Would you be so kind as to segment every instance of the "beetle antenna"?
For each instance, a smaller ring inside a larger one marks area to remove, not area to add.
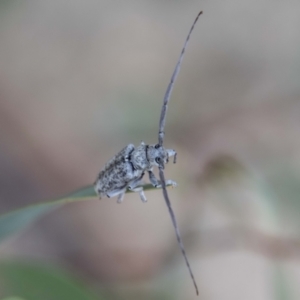
[[[177,223],[175,215],[171,206],[171,202],[170,202],[166,187],[164,173],[162,168],[159,168],[159,174],[161,182],[162,189],[165,201],[167,205],[172,221],[175,231],[178,243],[187,266],[188,270],[193,282],[196,292],[197,295],[199,295],[198,287],[189,263],[181,237]]]
[[[180,55],[174,71],[164,96],[163,104],[160,117],[159,128],[158,141],[161,146],[163,145],[164,135],[165,119],[166,121],[166,114],[168,106],[169,99],[170,99],[174,84],[180,69],[182,60],[189,40],[192,32],[196,23],[197,23],[198,19],[203,12],[201,11],[200,11],[197,16],[193,23],[191,28],[186,39]]]

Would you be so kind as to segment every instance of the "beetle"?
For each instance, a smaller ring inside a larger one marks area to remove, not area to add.
[[[147,171],[148,172],[150,183],[157,188],[161,188],[161,182],[155,176],[153,172],[153,167],[155,166],[164,168],[164,164],[168,163],[170,157],[174,156],[174,164],[176,161],[176,151],[172,149],[166,149],[158,144],[152,145],[147,145],[143,142],[136,148],[133,144],[129,144],[110,160],[106,164],[104,168],[100,173],[95,183],[95,189],[100,198],[106,196],[110,198],[118,196],[117,202],[121,203],[127,190],[138,192],[142,201],[146,202],[147,200],[140,182]],[[175,181],[169,179],[166,183],[174,187],[177,185]]]
[[[143,142],[136,148],[132,143],[125,147],[109,161],[105,165],[94,184],[95,190],[101,199],[104,196],[110,197],[118,197],[116,202],[121,203],[127,190],[138,192],[142,201],[147,202],[141,181],[146,172],[148,172],[150,183],[157,188],[162,188],[163,194],[175,231],[177,240],[186,263],[187,267],[195,288],[197,296],[199,294],[198,287],[185,252],[183,244],[177,223],[166,188],[167,185],[176,186],[176,182],[172,180],[165,180],[163,169],[166,163],[168,163],[170,157],[174,157],[173,163],[176,163],[177,152],[172,149],[167,149],[163,147],[165,122],[168,105],[174,84],[180,69],[181,64],[190,36],[199,17],[204,12],[200,11],[194,21],[186,39],[170,81],[164,96],[159,123],[158,144],[147,145]],[[160,180],[156,179],[153,170],[154,165],[158,167]]]

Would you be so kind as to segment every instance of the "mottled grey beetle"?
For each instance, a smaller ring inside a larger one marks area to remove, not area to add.
[[[136,149],[133,144],[129,144],[110,160],[106,164],[100,173],[94,185],[96,192],[100,198],[106,196],[110,198],[117,196],[117,202],[121,203],[127,190],[138,192],[142,201],[147,202],[141,181],[145,173],[148,172],[149,178],[152,185],[157,188],[162,188],[164,197],[171,217],[179,245],[195,287],[197,296],[199,294],[197,285],[184,249],[177,223],[168,195],[166,185],[176,186],[176,182],[169,180],[165,180],[163,171],[165,163],[168,163],[170,157],[174,156],[174,164],[176,161],[176,151],[171,149],[165,149],[163,146],[165,121],[168,104],[170,98],[174,83],[178,75],[184,53],[191,34],[198,19],[202,12],[202,10],[197,16],[190,30],[185,42],[178,61],[165,94],[160,117],[158,139],[158,144],[152,145],[146,145],[143,141]],[[160,180],[157,180],[152,170],[155,165],[159,168],[159,172]]]
[[[160,167],[164,167],[164,164],[168,162],[170,156],[174,156],[174,163],[176,160],[176,151],[169,149],[165,149],[158,144],[154,145],[146,145],[143,141],[136,149],[133,144],[129,144],[107,163],[102,171],[101,171],[95,184],[95,189],[99,196],[102,197],[106,196],[110,198],[113,197],[118,196],[118,203],[122,202],[127,189],[139,193],[140,197],[143,202],[147,201],[141,185],[141,181],[146,171],[148,172],[150,181],[154,187],[161,187],[161,183],[156,178],[152,171],[154,166]],[[167,183],[173,186],[177,186],[175,182],[171,180],[167,181]]]

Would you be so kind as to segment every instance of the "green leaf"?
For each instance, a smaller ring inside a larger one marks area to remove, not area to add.
[[[12,299],[49,300],[86,300],[105,299],[103,298],[97,298],[77,281],[72,278],[64,272],[58,269],[37,265],[33,265],[17,262],[2,262],[0,265],[0,283],[1,289],[0,293],[1,297],[11,297],[4,300]]]
[[[0,241],[1,241],[8,236],[22,229],[42,215],[57,208],[66,203],[71,202],[82,200],[85,200],[89,198],[96,197],[93,187],[89,186],[81,189],[64,197],[51,201],[39,204],[31,205],[24,208],[13,211],[4,215],[0,216]]]
[[[23,298],[13,296],[11,297],[0,299],[3,300],[26,300]]]
[[[97,197],[93,186],[87,186],[58,199],[38,204],[31,205],[11,212],[0,216],[0,242],[7,237],[17,232],[25,227],[46,213],[52,211],[57,208],[64,204],[71,202],[82,201],[92,199]],[[144,191],[148,190],[155,189],[151,184],[143,185]]]

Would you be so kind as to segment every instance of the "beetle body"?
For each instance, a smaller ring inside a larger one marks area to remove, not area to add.
[[[160,187],[160,181],[156,179],[155,175],[152,171],[154,166],[163,167],[168,161],[170,156],[174,156],[174,163],[176,158],[176,151],[171,149],[166,149],[158,144],[154,145],[146,145],[143,141],[136,149],[133,144],[129,144],[110,160],[105,165],[103,170],[99,174],[95,184],[95,190],[99,197],[101,198],[106,196],[110,198],[113,197],[118,196],[118,203],[122,202],[127,189],[135,192],[139,192],[141,200],[145,203],[147,201],[143,191],[143,187],[141,186],[141,181],[145,173],[148,172],[149,178],[152,185],[156,187]],[[169,180],[167,183],[174,186],[177,184],[173,181]]]

